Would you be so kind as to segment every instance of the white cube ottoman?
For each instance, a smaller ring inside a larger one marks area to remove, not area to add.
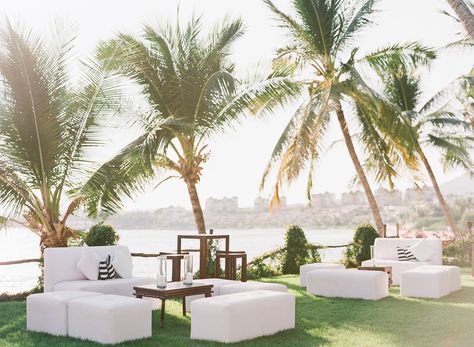
[[[249,281],[247,282],[237,282],[232,284],[228,284],[221,286],[220,291],[220,295],[225,295],[237,293],[244,292],[259,290],[264,290],[280,292],[287,292],[287,287],[284,285],[276,283],[269,283],[253,281]]]
[[[342,264],[322,263],[314,263],[310,264],[300,265],[300,286],[302,287],[306,287],[307,277],[307,273],[311,271],[323,269],[334,269],[332,270],[340,269],[344,269],[344,267]]]
[[[40,293],[29,295],[26,300],[27,308],[27,330],[32,331],[49,333],[55,335],[62,335],[66,336],[68,332],[68,305],[71,300],[88,297],[98,296],[102,296],[102,293],[79,291],[60,291],[56,292]]]
[[[307,292],[315,295],[329,297],[354,298],[369,300],[378,300],[388,296],[388,277],[387,273],[379,271],[366,271],[350,269],[340,270],[323,270],[312,271],[307,274]]]
[[[102,296],[85,298],[71,301],[69,305],[69,328],[68,330],[69,336],[98,342],[106,344],[115,344],[128,340],[132,340],[150,337],[152,333],[152,313],[151,304],[149,301],[122,296],[112,295],[104,295]]]
[[[449,292],[453,292],[457,291],[461,289],[461,270],[458,266],[438,265],[426,265],[419,268],[424,269],[431,269],[429,268],[438,269],[443,269],[448,271],[450,276],[449,283]]]
[[[196,300],[192,302],[191,339],[205,340],[231,343],[274,334],[284,330],[293,329],[295,325],[295,296],[287,293],[260,290],[256,291],[244,292]]]
[[[400,292],[401,296],[425,298],[439,298],[448,295],[451,287],[450,280],[450,270],[442,266],[423,266],[403,272],[401,274]]]
[[[237,283],[240,281],[217,278],[209,278],[207,279],[199,279],[193,280],[193,283],[205,283],[212,284],[213,286],[212,290],[213,290],[212,296],[219,296],[220,294],[220,288],[225,285]],[[189,296],[185,298],[186,302],[186,308],[187,312],[190,312],[191,308],[191,302],[198,299],[206,297],[203,295],[192,295],[194,296]]]

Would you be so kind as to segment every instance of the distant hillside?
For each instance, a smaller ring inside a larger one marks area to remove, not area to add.
[[[466,174],[462,175],[451,180],[445,183],[440,185],[442,192],[447,195],[451,194],[463,196],[474,195],[474,179],[467,172]]]

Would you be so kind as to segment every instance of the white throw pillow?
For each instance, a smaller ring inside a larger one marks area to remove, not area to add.
[[[84,276],[90,280],[98,280],[99,270],[100,259],[90,247],[84,246],[82,249],[80,258],[77,264],[77,268],[84,274]]]
[[[421,241],[410,247],[409,248],[409,249],[415,257],[419,260],[424,262],[428,260],[436,254],[437,252],[426,239],[422,239]]]
[[[132,278],[133,265],[132,260],[131,254],[124,249],[119,248],[121,249],[118,249],[116,255],[112,261],[112,264],[114,268],[116,273],[122,278]]]

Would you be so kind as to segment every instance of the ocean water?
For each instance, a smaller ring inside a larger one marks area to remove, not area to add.
[[[283,245],[284,241],[284,228],[280,229],[269,229],[215,230],[214,234],[230,234],[230,250],[245,250],[250,260],[254,257]],[[177,234],[193,234],[195,231],[157,230],[119,230],[120,238],[120,244],[127,245],[132,252],[150,253],[167,252],[172,252],[177,249]],[[33,258],[39,257],[39,238],[27,229],[11,228],[6,231],[0,231],[0,261]],[[6,292],[14,293],[30,289],[35,286],[39,272],[37,264],[30,263],[10,266],[0,266],[0,293]],[[306,238],[311,242],[323,245],[338,245],[347,244],[352,238],[353,230],[327,229],[325,230],[305,230]],[[156,259],[152,258],[134,258],[134,275],[155,277]],[[335,261],[341,259],[343,248],[325,250],[321,252],[324,261]],[[187,240],[182,243],[184,248],[198,248],[198,241]],[[194,257],[195,264],[198,257]]]

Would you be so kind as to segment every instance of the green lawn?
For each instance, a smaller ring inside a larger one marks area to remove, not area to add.
[[[392,288],[390,297],[377,302],[357,300],[317,298],[300,289],[297,276],[283,276],[268,280],[286,284],[297,297],[297,318],[296,329],[274,335],[239,344],[243,346],[315,346],[320,345],[343,346],[474,346],[474,280],[468,269],[463,269],[463,289],[440,300],[423,300],[400,298],[398,288]],[[95,346],[96,344],[69,338],[55,337],[38,333],[30,333],[26,331],[25,302],[0,302],[0,346]],[[179,302],[169,302],[164,329],[159,327],[159,311],[155,311],[153,317],[153,338],[121,344],[127,346],[213,346],[217,344],[189,340],[190,326],[190,318],[181,316]]]

